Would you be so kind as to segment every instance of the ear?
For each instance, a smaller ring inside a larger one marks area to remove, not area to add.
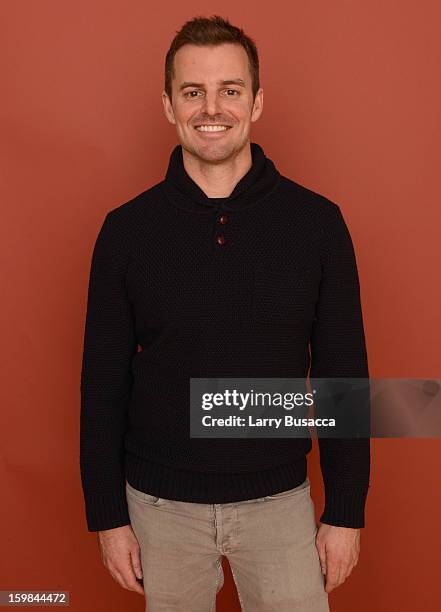
[[[251,122],[255,122],[261,115],[263,111],[263,89],[261,88],[257,91],[253,105],[253,107],[251,117]]]
[[[165,114],[169,122],[176,125],[176,121],[175,121],[173,109],[171,101],[168,95],[164,90],[162,93],[162,100]]]

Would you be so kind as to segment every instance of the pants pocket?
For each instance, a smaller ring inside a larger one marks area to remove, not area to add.
[[[165,501],[163,498],[141,491],[137,489],[131,485],[126,480],[126,494],[131,496],[141,502],[146,504],[155,506],[162,505]]]
[[[265,496],[264,499],[267,500],[274,500],[290,498],[299,494],[305,493],[309,493],[310,489],[310,482],[308,476],[303,483],[298,486],[291,489],[274,494]]]

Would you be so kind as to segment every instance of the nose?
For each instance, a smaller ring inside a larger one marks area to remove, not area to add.
[[[217,92],[206,92],[204,99],[203,109],[206,114],[211,116],[215,116],[220,110],[220,101]]]

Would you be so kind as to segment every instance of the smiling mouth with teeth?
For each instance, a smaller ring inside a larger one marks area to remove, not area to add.
[[[232,126],[220,125],[202,125],[198,126],[194,126],[196,130],[202,132],[212,132],[227,131]]]

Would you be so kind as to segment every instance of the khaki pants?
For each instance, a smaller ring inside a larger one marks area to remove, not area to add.
[[[126,490],[131,524],[140,545],[144,587],[148,612],[211,612],[215,611],[216,593],[223,587],[222,555],[226,556],[230,564],[243,612],[328,612],[329,608],[315,540],[317,530],[308,477],[303,484],[282,493],[246,501],[216,504],[204,504],[168,500],[138,491],[126,481]]]

